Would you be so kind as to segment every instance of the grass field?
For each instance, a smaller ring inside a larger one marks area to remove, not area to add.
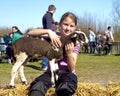
[[[85,54],[79,54],[79,55],[76,67],[76,72],[78,76],[79,82],[92,83],[99,83],[103,85],[105,85],[109,83],[111,81],[116,82],[120,82],[120,56],[111,55],[109,56],[100,56]],[[31,62],[25,66],[25,75],[29,83],[35,78],[44,72],[43,70],[42,72],[41,66],[39,62]],[[9,84],[10,78],[10,74],[12,66],[12,64],[8,64],[3,62],[4,63],[0,63],[0,86],[3,87]],[[19,78],[17,81],[16,79],[16,83],[20,83],[20,82]]]

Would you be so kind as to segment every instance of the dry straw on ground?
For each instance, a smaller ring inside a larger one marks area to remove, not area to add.
[[[120,83],[116,82],[112,82],[110,83],[105,87],[102,86],[102,85],[95,83],[78,83],[78,87],[75,94],[72,96],[120,96]],[[29,96],[27,95],[28,91],[29,85],[26,86],[26,85],[17,84],[15,89],[11,89],[1,88],[0,91],[0,96]],[[54,88],[50,88],[46,94],[46,96],[56,96],[55,94],[55,90]]]

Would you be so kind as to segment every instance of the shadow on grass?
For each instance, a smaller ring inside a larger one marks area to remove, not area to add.
[[[88,54],[91,56],[107,56],[109,55],[101,54],[93,53],[95,54]]]
[[[30,67],[30,68],[38,70],[42,70],[43,69],[34,65],[25,65],[25,67]]]
[[[91,56],[112,56],[110,55],[116,56],[120,56],[120,54],[109,54],[111,55],[101,54],[101,55],[94,53],[96,54],[88,54]]]
[[[120,56],[120,54],[115,54],[115,56]]]

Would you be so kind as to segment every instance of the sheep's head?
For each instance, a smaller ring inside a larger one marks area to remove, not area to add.
[[[76,33],[78,32],[73,32],[75,33],[70,34],[69,39],[70,37],[70,41],[74,43],[74,45],[77,45],[81,43],[81,39],[82,39],[80,35],[81,34]]]

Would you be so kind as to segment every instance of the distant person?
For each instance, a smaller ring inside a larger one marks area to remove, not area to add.
[[[96,48],[98,52],[98,55],[101,56],[102,54],[102,52],[100,51],[105,50],[105,55],[109,53],[109,47],[108,47],[105,34],[103,35],[99,35],[99,40],[98,38],[96,44],[97,42],[96,47]]]
[[[12,35],[14,34],[10,33],[9,33],[8,37],[9,35],[9,41],[6,48],[7,60],[10,65],[12,62],[12,56],[11,52],[12,48],[12,41],[11,43],[12,39]]]
[[[111,26],[108,26],[107,31],[106,29],[105,34],[107,38],[107,39],[109,42],[113,42],[114,40],[114,39]]]
[[[49,5],[48,10],[44,15],[42,19],[43,30],[44,29],[52,29],[53,26],[52,26],[54,23],[53,15],[56,10],[56,7],[53,5]]]
[[[96,40],[95,38],[96,42],[100,39],[101,39],[101,35],[102,36],[100,32],[97,32],[96,36]]]
[[[9,37],[12,39],[8,42],[10,42],[7,47],[6,49],[6,53],[8,58],[8,63],[9,63],[13,62],[11,61],[12,57],[11,51],[12,49],[12,47],[11,47],[14,42],[22,37],[23,37],[23,33],[21,32],[17,26],[12,26],[12,31],[9,35]]]
[[[56,10],[56,7],[53,5],[49,5],[48,8],[48,10],[44,15],[42,19],[43,30],[44,29],[51,29],[51,30],[55,31],[55,27],[54,22],[53,15]],[[47,70],[48,63],[48,59],[46,58],[42,58],[42,68],[43,70]]]
[[[5,52],[6,50],[6,48],[9,44],[11,40],[11,39],[8,34],[5,35],[1,37],[2,41],[1,39],[2,46],[1,44],[1,51]]]
[[[109,53],[106,55],[110,55],[110,51],[111,47],[110,49],[110,43],[114,41],[114,39],[111,26],[108,26],[107,30],[105,32],[106,37],[107,41],[107,45],[109,46]]]
[[[93,32],[91,28],[88,28],[88,32],[89,30],[88,35],[89,42],[90,50],[90,54],[91,54],[95,53],[96,43],[96,39],[95,41],[96,36],[94,32]]]
[[[23,33],[21,32],[17,26],[13,26],[12,29],[12,42],[11,40],[12,44],[18,39],[22,37],[23,37]]]
[[[102,37],[101,33],[98,31],[96,34],[96,39],[95,37],[96,43],[96,49],[99,54],[100,57],[101,55],[101,50],[102,46],[100,45],[103,43],[101,43],[103,39],[101,39]]]
[[[3,36],[3,40],[5,45],[8,45],[10,43],[11,39],[9,36],[9,34],[7,34]]]
[[[58,33],[60,32],[60,29],[59,24],[56,20],[55,25],[55,32]]]

